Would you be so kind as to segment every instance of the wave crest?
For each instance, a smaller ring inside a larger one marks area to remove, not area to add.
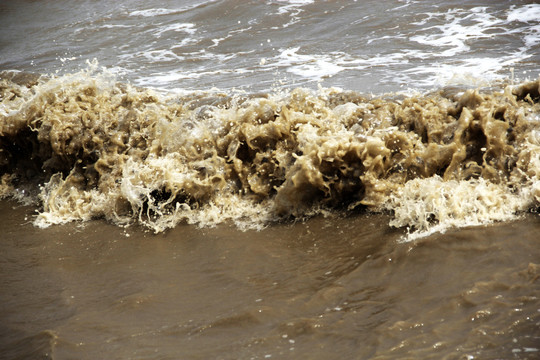
[[[421,232],[508,219],[522,212],[538,207],[540,200],[540,127],[539,82],[535,81],[499,90],[443,90],[424,95],[372,97],[335,89],[297,89],[284,94],[234,94],[203,92],[172,96],[119,83],[107,73],[90,70],[51,79],[21,79],[21,74],[3,72],[0,76],[0,168],[2,172],[2,196],[13,195],[17,189],[39,189],[40,212],[35,222],[39,226],[100,217],[125,225],[136,221],[158,232],[174,226],[182,221],[207,226],[230,220],[242,228],[263,226],[278,219],[309,216],[329,209],[350,210],[356,208],[393,213],[392,225],[409,227]]]

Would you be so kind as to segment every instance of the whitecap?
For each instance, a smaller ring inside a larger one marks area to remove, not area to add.
[[[344,70],[345,68],[337,64],[331,56],[325,55],[305,55],[296,53],[301,49],[298,47],[296,48],[291,48],[283,50],[279,56],[280,62],[276,65],[287,66],[288,72],[307,78],[316,78],[318,79],[334,75]]]
[[[459,9],[450,10],[444,13],[430,13],[426,14],[429,20],[433,18],[440,18],[444,24],[431,26],[423,29],[423,33],[418,34],[410,37],[410,40],[420,44],[438,47],[447,48],[447,50],[432,55],[442,57],[451,57],[469,50],[470,48],[469,44],[471,40],[482,38],[491,38],[496,34],[486,32],[496,25],[500,25],[502,21],[489,14],[486,7],[477,7],[467,11]],[[474,23],[469,25],[468,21],[473,21]],[[437,33],[432,33],[432,30],[437,30]]]
[[[540,22],[540,4],[529,4],[521,7],[517,7],[517,8],[513,6],[508,12],[507,19],[508,22],[516,21],[528,23],[529,22]]]

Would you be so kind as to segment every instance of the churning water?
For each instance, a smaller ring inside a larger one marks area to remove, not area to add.
[[[5,1],[0,4],[0,155],[1,270],[0,355],[4,358],[119,358],[162,359],[338,358],[529,359],[540,357],[540,220],[540,5],[527,1],[471,3],[440,1],[221,1]]]

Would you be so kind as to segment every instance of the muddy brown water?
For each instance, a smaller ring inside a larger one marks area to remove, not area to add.
[[[0,1],[0,329],[0,359],[496,359],[540,359],[540,97],[540,4],[530,1],[387,0],[337,1],[139,0],[16,0]],[[34,203],[37,208],[18,205],[11,198]],[[311,220],[292,222],[287,214]],[[407,238],[407,228],[420,231]]]
[[[277,224],[260,231],[241,231],[227,224],[204,230],[185,224],[157,236],[138,228],[122,228],[100,221],[70,224],[40,230],[29,223],[35,209],[3,200],[0,204],[1,221],[0,294],[0,358],[7,359],[262,359],[268,358],[351,359],[371,358],[378,359],[418,358],[431,359],[536,359],[540,354],[540,250],[539,246],[540,220],[536,215],[512,222],[457,230],[406,243],[400,242],[405,232],[389,228],[385,215],[355,214],[344,216],[317,217],[305,222]]]

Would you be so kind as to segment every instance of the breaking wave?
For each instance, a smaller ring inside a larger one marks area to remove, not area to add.
[[[241,228],[261,228],[272,222],[315,215],[322,212],[359,210],[390,213],[392,226],[407,227],[415,234],[443,231],[451,227],[484,224],[513,218],[524,212],[536,210],[540,204],[540,97],[539,80],[516,85],[473,90],[445,88],[428,94],[372,96],[332,88],[315,91],[302,89],[264,94],[198,92],[171,95],[118,82],[105,71],[90,68],[78,73],[49,78],[14,72],[0,73],[0,196],[35,200],[40,209],[34,223],[38,226],[103,218],[120,225],[139,223],[156,232],[161,232],[181,222],[206,226],[232,221]]]

